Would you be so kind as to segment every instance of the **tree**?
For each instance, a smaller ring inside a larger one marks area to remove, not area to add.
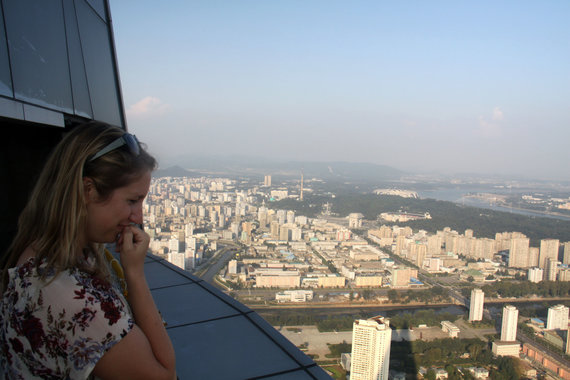
[[[388,292],[388,299],[392,302],[396,302],[399,300],[399,296],[398,292],[394,289],[390,289]]]
[[[429,380],[435,380],[436,378],[436,373],[434,369],[430,368],[427,372],[426,375],[426,379]]]
[[[362,291],[362,297],[366,300],[371,299],[373,295],[373,293],[370,289],[366,289]]]

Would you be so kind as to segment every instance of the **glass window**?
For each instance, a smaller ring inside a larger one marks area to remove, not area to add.
[[[88,86],[91,99],[94,119],[122,127],[118,92],[117,91],[117,79],[114,68],[114,58],[112,54],[110,43],[110,38],[107,26],[95,12],[83,1],[76,1],[76,8],[81,42],[87,77]]]
[[[43,0],[4,0],[4,7],[7,36],[13,80],[13,86],[15,98],[56,110],[73,113],[71,90],[64,23],[61,2],[47,2]]]
[[[106,14],[104,1],[102,0],[87,0],[87,1],[91,6],[99,15],[103,20],[107,20]]]
[[[8,54],[3,17],[2,9],[0,6],[0,95],[4,95],[8,96],[13,97],[12,82],[11,82],[9,62],[8,58]]]
[[[93,118],[93,114],[87,81],[79,34],[78,24],[73,0],[63,0],[67,37],[67,43],[69,55],[69,61],[73,99],[74,112],[77,115],[89,118]]]

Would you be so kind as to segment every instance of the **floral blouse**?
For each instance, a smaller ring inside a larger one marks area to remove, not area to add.
[[[121,293],[109,283],[77,269],[63,271],[54,278],[54,272],[48,273],[44,282],[40,277],[32,259],[20,266],[9,270],[9,281],[7,289],[0,301],[0,374],[4,371],[4,376],[9,379],[87,379],[98,361],[113,345],[121,340],[131,329],[134,323],[128,304]],[[41,264],[39,270],[45,269],[45,265]]]

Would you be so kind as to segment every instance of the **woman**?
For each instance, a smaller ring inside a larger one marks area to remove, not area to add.
[[[56,147],[46,164],[19,220],[18,232],[3,260],[0,309],[0,362],[7,378],[13,379],[46,378],[60,378],[79,379],[94,376],[104,379],[176,379],[174,351],[146,282],[143,269],[150,237],[136,226],[142,223],[142,203],[150,187],[151,172],[157,163],[140,145],[135,137],[118,128],[97,124],[90,124],[73,129]],[[114,243],[122,264],[126,298],[114,283],[116,278],[104,252],[104,243]]]

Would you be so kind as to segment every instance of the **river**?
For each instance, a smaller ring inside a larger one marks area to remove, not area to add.
[[[483,193],[506,194],[511,192],[507,189],[499,189],[492,187],[459,187],[455,188],[444,188],[433,190],[418,191],[419,197],[423,199],[429,198],[439,200],[453,202],[459,204],[476,207],[490,209],[496,211],[500,211],[535,217],[543,217],[570,221],[570,217],[568,216],[548,214],[526,210],[495,205],[489,203],[483,199],[464,196],[470,193]]]

